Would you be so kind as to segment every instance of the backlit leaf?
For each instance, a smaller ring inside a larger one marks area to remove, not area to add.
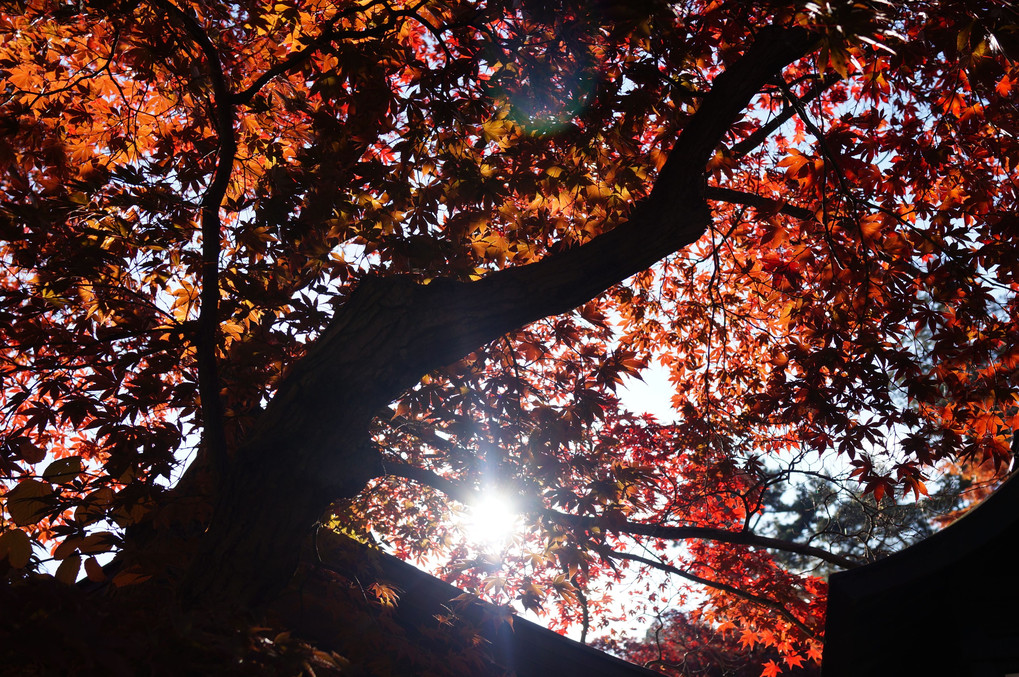
[[[68,585],[72,585],[76,582],[80,569],[82,560],[81,556],[76,554],[64,559],[58,567],[55,573],[55,578],[60,581]]]
[[[6,507],[12,521],[19,526],[29,526],[37,522],[52,509],[54,492],[52,486],[47,482],[31,479],[20,481],[6,496]]]
[[[19,529],[9,529],[0,535],[0,559],[6,558],[11,566],[18,569],[23,568],[29,563],[32,551],[31,541],[26,533]]]
[[[59,484],[65,483],[75,478],[82,470],[81,458],[74,456],[65,458],[56,460],[49,464],[43,474],[43,478],[49,482]]]
[[[102,582],[106,580],[106,575],[98,561],[93,557],[88,557],[84,562],[84,569],[89,580],[95,582]]]

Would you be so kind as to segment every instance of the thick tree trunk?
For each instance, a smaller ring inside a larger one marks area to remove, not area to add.
[[[371,417],[429,371],[456,361],[474,349],[529,322],[571,309],[701,237],[712,218],[704,197],[704,164],[732,123],[765,82],[810,48],[815,39],[803,30],[769,30],[725,73],[720,76],[677,142],[649,198],[635,207],[628,222],[584,245],[527,266],[497,272],[473,284],[439,279],[425,286],[406,278],[367,278],[284,381],[247,442],[238,449],[209,526],[186,580],[187,594],[198,602],[220,600],[242,605],[253,605],[284,586],[294,568],[302,541],[332,501],[357,494],[380,470],[377,457],[366,442]]]
[[[440,280],[423,286],[407,278],[367,278],[307,354],[284,380],[249,441],[238,450],[199,555],[187,581],[190,597],[255,603],[282,587],[296,564],[300,543],[332,501],[356,495],[382,469],[366,435],[373,416],[431,369],[454,362],[472,350],[531,320],[575,308],[612,284],[660,259],[660,251],[672,251],[698,238],[711,218],[702,200],[691,191],[686,210],[664,243],[635,242],[624,232],[640,227],[637,219],[607,235],[596,247],[581,247],[551,262],[509,271],[471,284]]]

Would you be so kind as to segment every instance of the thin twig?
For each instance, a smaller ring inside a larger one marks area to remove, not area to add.
[[[734,145],[729,150],[729,154],[735,158],[740,158],[748,154],[763,143],[770,135],[795,115],[803,105],[812,101],[830,87],[842,78],[830,75],[815,83],[813,87],[801,97],[795,99],[798,105],[787,105],[779,114],[772,118],[748,136]]]

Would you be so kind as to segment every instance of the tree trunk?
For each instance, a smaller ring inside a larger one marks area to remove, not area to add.
[[[764,30],[746,54],[715,80],[714,86],[680,136],[648,199],[634,207],[629,221],[583,245],[526,266],[499,271],[473,283],[438,279],[424,286],[408,278],[366,278],[282,383],[252,434],[237,451],[208,528],[185,581],[188,596],[199,603],[221,600],[246,606],[258,603],[284,586],[296,565],[300,544],[332,501],[357,494],[382,469],[366,438],[374,415],[431,370],[454,362],[476,348],[532,321],[573,309],[617,283],[700,238],[712,218],[704,196],[704,164],[730,126],[765,82],[812,46],[816,38],[799,29]]]

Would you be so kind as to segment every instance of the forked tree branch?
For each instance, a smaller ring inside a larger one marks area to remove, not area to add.
[[[704,197],[704,166],[722,137],[762,86],[778,72],[811,49],[817,38],[803,29],[775,29],[761,31],[761,37],[725,72],[720,74],[679,138],[647,199],[634,207],[629,221],[587,243],[531,264],[492,273],[474,283],[439,278],[424,286],[407,277],[365,278],[302,360],[296,363],[270,403],[254,436],[271,429],[295,440],[334,424],[337,407],[346,407],[346,416],[367,420],[430,370],[455,362],[474,349],[532,321],[571,310],[701,237],[712,218]],[[343,400],[350,392],[358,392],[356,403]],[[308,407],[308,391],[320,398]]]
[[[826,166],[830,166],[833,172],[845,198],[854,204],[858,202],[839,164],[837,155],[827,142],[827,138],[823,131],[817,127],[808,113],[802,101],[791,92],[787,84],[778,74],[773,80],[783,93],[789,103],[790,107],[794,111],[817,142]]]
[[[724,72],[718,76],[679,136],[647,199],[635,206],[627,222],[589,242],[531,264],[495,272],[474,283],[439,278],[424,286],[407,277],[365,277],[301,360],[294,364],[239,451],[186,584],[192,599],[226,597],[256,603],[294,570],[298,545],[333,500],[357,494],[379,471],[377,453],[364,443],[375,414],[431,370],[455,362],[472,351],[534,320],[572,310],[618,283],[700,238],[712,220],[704,195],[705,165],[729,129],[765,84],[815,47],[818,38],[805,29],[773,27],[760,31],[758,39]]]
[[[794,117],[803,105],[811,102],[831,86],[841,79],[837,74],[829,74],[818,81],[801,97],[796,98],[796,104],[790,103],[777,115],[766,122],[759,128],[742,140],[733,145],[729,150],[729,154],[734,158],[738,159],[748,154],[765,142],[769,136],[789,120]],[[787,96],[793,95],[783,93]]]
[[[859,566],[857,561],[816,547],[790,541],[758,535],[747,531],[733,531],[712,527],[651,524],[586,515],[576,515],[560,512],[546,507],[539,499],[517,494],[515,507],[523,514],[539,515],[552,521],[575,528],[667,540],[704,540],[794,553],[818,559],[847,569]],[[388,462],[382,463],[382,472],[386,475],[409,479],[437,490],[465,505],[476,505],[484,499],[483,493],[464,484],[443,477],[432,471],[408,464]]]

